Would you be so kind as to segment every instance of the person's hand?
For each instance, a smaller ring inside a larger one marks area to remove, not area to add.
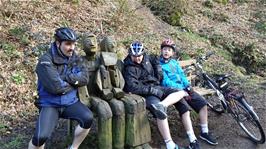
[[[160,100],[162,98],[164,93],[162,93],[164,92],[154,87],[150,87],[150,92],[151,94],[157,96]]]
[[[193,91],[192,87],[189,86],[184,89],[187,93],[188,95],[184,97],[186,100],[190,101],[192,99],[192,95]]]
[[[184,89],[190,96],[191,96],[193,92],[193,88],[190,86],[189,86]]]

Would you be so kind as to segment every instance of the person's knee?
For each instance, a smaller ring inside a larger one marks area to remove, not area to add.
[[[46,141],[48,139],[48,135],[42,134],[41,134],[37,136],[35,134],[32,139],[32,144],[35,146],[39,147],[43,145]]]
[[[199,112],[202,112],[207,113],[207,105],[206,105],[202,107]]]
[[[191,116],[190,115],[190,111],[188,111],[184,112],[181,116],[182,118],[187,117]]]
[[[88,113],[84,114],[83,120],[83,124],[84,125],[80,124],[81,127],[85,129],[89,129],[91,126],[93,122],[93,114],[90,112],[86,112]]]
[[[181,115],[182,120],[189,120],[190,118],[190,111],[187,111],[182,114]]]

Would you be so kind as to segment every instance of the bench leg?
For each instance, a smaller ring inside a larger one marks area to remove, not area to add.
[[[95,111],[98,118],[97,122],[98,130],[97,141],[98,139],[98,148],[101,149],[112,149],[112,112],[110,107],[108,103],[105,101],[101,99],[96,97],[92,97],[92,106],[94,107],[93,110]]]
[[[73,121],[69,119],[67,121],[67,134],[68,136],[72,136],[73,134]]]
[[[124,104],[121,100],[113,99],[109,102],[109,103],[112,110],[113,115],[112,124],[113,145],[113,149],[124,149],[125,139],[125,109]]]
[[[129,95],[127,94],[123,99],[124,105],[125,103],[126,115],[126,146],[129,148],[136,147],[140,147],[140,149],[143,144],[147,144],[151,139],[151,132],[149,123],[146,111],[146,108],[145,99],[139,96],[133,94]]]

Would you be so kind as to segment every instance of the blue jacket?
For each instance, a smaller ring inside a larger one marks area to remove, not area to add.
[[[54,42],[50,48],[45,54],[41,56],[36,67],[36,71],[38,78],[38,87],[37,87],[39,98],[35,103],[39,106],[51,106],[56,107],[67,106],[73,104],[78,101],[77,92],[77,87],[87,85],[88,83],[88,71],[86,67],[82,65],[82,59],[78,57],[75,53],[70,57],[64,56],[57,48],[56,44]]]
[[[184,72],[179,64],[179,62],[173,59],[166,61],[161,57],[160,59],[160,63],[162,67],[163,73],[163,80],[161,82],[162,86],[171,87],[178,89],[181,89],[179,90],[186,88],[188,86],[190,86],[190,84]]]

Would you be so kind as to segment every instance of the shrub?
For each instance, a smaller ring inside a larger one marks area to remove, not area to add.
[[[9,30],[9,34],[19,40],[21,44],[26,45],[28,45],[30,43],[29,39],[29,35],[27,34],[25,29],[21,27],[15,27],[10,29]]]
[[[238,45],[234,45],[233,58],[233,62],[238,65],[245,67],[248,73],[256,73],[260,75],[261,73],[262,75],[265,73],[266,63],[266,58],[265,53],[257,49],[254,43],[252,43],[242,47]]]
[[[184,14],[187,13],[188,9],[187,8],[188,6],[187,1],[183,0],[142,0],[142,3],[151,9],[151,10],[154,14],[158,16],[164,21],[174,26],[182,26],[181,19]]]

